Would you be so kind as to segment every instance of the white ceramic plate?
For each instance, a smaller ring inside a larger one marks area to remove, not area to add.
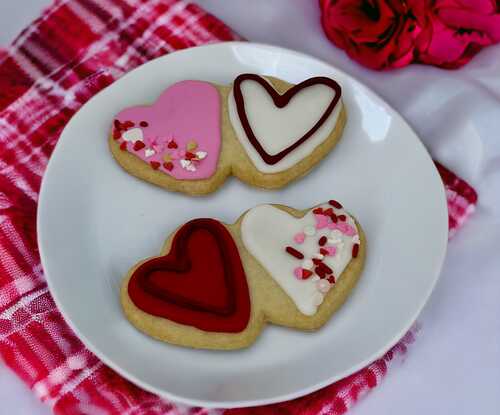
[[[224,43],[177,52],[148,63],[133,71],[91,99],[73,118],[63,132],[44,177],[38,212],[39,245],[43,264],[52,295],[67,321],[90,350],[119,373],[146,389],[166,397],[192,405],[226,407],[258,405],[291,399],[316,390],[354,372],[382,355],[409,329],[427,300],[438,278],[447,245],[447,213],[443,185],[428,154],[414,132],[392,108],[366,87],[343,72],[308,56],[280,48],[249,43]],[[122,315],[119,299],[120,281],[128,269],[140,259],[156,254],[168,234],[179,224],[196,217],[215,217],[231,224],[244,210],[261,203],[280,203],[299,208],[306,208],[330,198],[340,200],[360,221],[368,237],[368,256],[363,276],[346,305],[317,333],[306,333],[268,325],[254,345],[245,350],[226,352],[192,350],[158,342],[137,331]],[[107,144],[109,128],[115,114],[125,107],[155,100],[162,90],[176,81],[193,78],[229,84],[238,73],[250,71],[279,77],[296,83],[312,76],[323,75],[334,77],[341,84],[349,118],[342,140],[332,153],[306,177],[279,191],[264,191],[249,187],[235,179],[228,180],[219,191],[209,197],[195,198],[168,192],[134,178],[123,171],[111,157]]]

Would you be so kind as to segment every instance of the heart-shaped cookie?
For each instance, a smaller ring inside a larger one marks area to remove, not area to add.
[[[233,86],[224,86],[201,81],[182,81],[168,87],[153,105],[127,108],[116,115],[109,140],[109,146],[114,157],[123,168],[134,176],[168,189],[196,195],[214,192],[230,174],[251,185],[267,188],[278,188],[307,173],[334,147],[340,138],[346,121],[346,112],[342,104],[340,86],[332,79],[324,77],[311,78],[297,85],[293,85],[279,79],[251,74],[237,76]]]
[[[187,223],[178,230],[172,242],[170,252],[165,255],[147,260],[135,269],[128,284],[128,293],[132,301],[141,309],[149,314],[171,320],[177,323],[192,326],[202,330],[216,332],[238,332],[244,330],[248,323],[250,312],[250,302],[246,278],[237,248],[230,234],[220,222],[210,219],[197,219]]]
[[[323,77],[314,77],[293,86],[281,95],[267,79],[254,74],[242,74],[235,79],[229,106],[230,118],[238,139],[247,152],[252,161],[261,172],[275,173],[289,168],[306,157],[334,131],[342,108],[340,101],[341,86],[331,78]]]
[[[357,256],[360,240],[356,225],[353,219],[345,213],[339,203],[331,200],[331,204],[324,204],[310,210],[302,217],[298,218],[282,210],[270,205],[261,205],[250,210],[243,219],[241,226],[242,240],[246,248],[260,263],[268,273],[291,298],[304,315],[314,315],[330,289],[337,281],[352,258]]]
[[[177,180],[194,180],[207,179],[213,175],[217,166],[221,145],[220,112],[220,96],[216,88],[209,83],[198,81],[183,81],[175,84],[164,91],[153,105],[132,107],[122,110],[115,118],[113,128],[113,138],[116,145],[146,163],[145,168],[161,172]]]
[[[309,210],[301,211],[278,205],[261,205],[247,211],[232,225],[223,224],[213,219],[196,219],[182,226],[168,239],[161,256],[144,261],[131,269],[122,285],[121,298],[124,312],[133,325],[151,336],[167,342],[196,348],[231,349],[246,347],[258,337],[266,322],[309,331],[320,328],[343,303],[355,285],[363,268],[365,253],[365,238],[360,226],[336,201],[332,200]]]

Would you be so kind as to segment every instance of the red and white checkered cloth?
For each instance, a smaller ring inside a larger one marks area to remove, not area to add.
[[[36,238],[36,211],[41,179],[51,153],[63,128],[73,114],[92,96],[128,71],[149,60],[178,49],[211,42],[238,39],[237,35],[221,22],[195,5],[173,0],[59,0],[46,10],[41,17],[20,34],[9,49],[0,53],[0,354],[5,362],[41,400],[49,404],[56,414],[174,414],[181,411],[176,405],[140,389],[111,370],[88,351],[63,320],[48,291],[38,253]],[[380,382],[394,358],[404,354],[408,344],[413,341],[414,333],[410,332],[386,355],[362,370],[334,384],[300,399],[260,408],[230,410],[225,413],[248,414],[342,414],[361,396]],[[447,169],[438,165],[448,195],[450,226],[450,234],[459,228],[475,207],[477,196],[473,189]],[[212,412],[199,407],[186,410],[192,414]]]

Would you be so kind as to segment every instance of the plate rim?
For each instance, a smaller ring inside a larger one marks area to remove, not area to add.
[[[377,360],[397,344],[412,327],[428,301],[437,284],[443,267],[448,245],[448,224],[443,222],[442,239],[435,274],[426,294],[422,298],[421,303],[414,315],[399,333],[392,338],[384,347],[372,353],[370,357],[353,366],[349,369],[309,386],[290,393],[281,394],[272,398],[231,401],[218,401],[187,398],[156,387],[139,379],[115,363],[99,350],[88,337],[81,332],[67,315],[66,311],[57,294],[46,266],[47,262],[42,242],[43,226],[41,226],[43,213],[46,203],[47,183],[53,160],[60,150],[60,143],[66,129],[71,122],[72,117],[65,126],[49,159],[42,178],[39,194],[36,219],[37,223],[37,241],[41,262],[48,288],[56,306],[65,321],[87,349],[106,365],[131,382],[147,391],[151,392],[177,403],[208,408],[222,408],[226,409],[267,405],[286,401],[302,397],[323,388],[356,372]],[[255,48],[259,49],[263,48],[275,53],[284,53],[302,59],[313,61],[328,67],[345,77],[353,80],[365,88],[392,111],[392,116],[399,117],[401,122],[417,137],[416,144],[421,146],[426,158],[433,164],[432,157],[416,132],[403,116],[380,95],[356,77],[340,69],[333,64],[311,55],[284,47],[258,42],[236,41],[225,41],[204,45],[199,45],[175,51],[146,62],[131,70],[93,96],[76,111],[79,112],[110,86],[127,77],[133,72],[143,66],[160,60],[169,59],[171,55],[188,54],[197,49]],[[443,209],[447,212],[447,205],[444,185],[440,191]],[[437,168],[433,173],[440,180]]]

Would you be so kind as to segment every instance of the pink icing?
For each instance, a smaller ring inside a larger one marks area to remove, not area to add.
[[[214,86],[206,82],[189,80],[176,83],[165,90],[152,106],[139,106],[127,108],[119,113],[115,118],[122,124],[129,120],[135,124],[132,128],[141,128],[145,147],[135,150],[133,142],[126,142],[121,136],[115,139],[131,153],[148,163],[160,163],[158,170],[170,175],[177,179],[184,180],[204,179],[213,175],[216,169],[221,147],[220,102],[219,92]],[[195,150],[187,150],[188,143],[194,141],[197,145]],[[167,162],[164,157],[167,153],[170,157],[169,170],[163,165]],[[192,159],[186,159],[189,151],[196,157]],[[152,150],[156,151],[153,155],[146,157]],[[177,148],[173,148],[171,141],[175,142]]]

